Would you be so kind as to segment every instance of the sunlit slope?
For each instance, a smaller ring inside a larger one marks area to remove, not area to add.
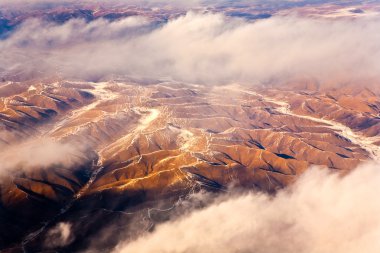
[[[348,171],[364,161],[378,158],[378,139],[380,99],[375,93],[365,88],[357,90],[292,89],[265,88],[256,86],[231,85],[211,87],[171,82],[159,82],[143,85],[121,80],[97,83],[55,80],[24,83],[3,83],[0,88],[2,95],[0,102],[1,142],[2,148],[10,148],[17,144],[22,146],[25,140],[47,138],[55,142],[75,146],[75,162],[68,165],[58,163],[45,166],[6,168],[10,172],[2,176],[1,193],[1,211],[7,219],[8,229],[1,232],[9,242],[17,242],[23,235],[40,227],[39,222],[49,220],[58,215],[70,215],[71,209],[90,212],[94,209],[130,208],[147,202],[182,196],[201,187],[210,190],[224,190],[231,184],[269,192],[273,192],[290,184],[311,165],[321,165],[335,170]],[[27,239],[26,244],[33,240],[33,236]]]

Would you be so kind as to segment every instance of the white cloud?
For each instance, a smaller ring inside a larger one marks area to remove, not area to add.
[[[60,222],[54,227],[49,230],[46,236],[45,243],[44,243],[47,248],[51,248],[60,247],[66,246],[74,240],[73,236],[71,232],[71,225],[70,223]]]
[[[3,56],[0,60],[0,64],[6,71],[13,73],[22,70],[25,74],[28,70],[55,73],[60,72],[69,77],[78,77],[88,79],[94,79],[113,74],[128,75],[147,78],[170,78],[182,81],[207,83],[244,82],[255,83],[299,77],[311,77],[320,81],[339,82],[360,81],[380,78],[380,36],[377,32],[380,28],[380,18],[367,18],[332,20],[326,20],[291,16],[287,17],[276,17],[251,23],[238,19],[227,18],[220,14],[189,14],[170,21],[161,27],[152,28],[144,18],[132,17],[115,22],[99,20],[88,23],[78,20],[74,20],[62,25],[51,24],[34,20],[28,21],[8,39],[0,43]]]
[[[155,231],[130,243],[122,243],[115,249],[113,253],[137,252],[141,253],[154,252],[161,253],[210,252],[231,253],[244,252],[267,253],[324,253],[328,252],[343,253],[356,253],[360,252],[375,253],[380,252],[380,243],[378,239],[380,235],[380,203],[377,198],[380,190],[380,173],[378,164],[367,164],[361,166],[354,171],[343,177],[339,174],[331,174],[327,170],[314,168],[305,173],[294,186],[286,190],[278,192],[276,196],[270,196],[263,194],[257,194],[234,195],[226,199],[219,201],[204,209],[195,211],[179,219],[159,225]]]
[[[13,144],[1,147],[0,156],[0,176],[5,175],[11,172],[23,170],[25,171],[36,168],[46,168],[53,165],[60,165],[65,167],[69,167],[83,162],[85,158],[83,158],[85,147],[77,144],[64,143],[60,143],[47,138],[34,138],[17,144]]]

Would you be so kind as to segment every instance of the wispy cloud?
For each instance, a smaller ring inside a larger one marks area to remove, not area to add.
[[[46,237],[45,241],[44,243],[47,248],[53,248],[66,246],[74,240],[73,235],[71,232],[71,223],[61,222],[55,226],[48,231]]]
[[[32,170],[37,168],[40,169],[48,168],[49,166],[58,165],[68,168],[71,166],[77,165],[85,161],[85,146],[78,145],[78,144],[62,143],[46,138],[33,138],[20,143],[3,146],[0,152],[0,177],[15,172]]]

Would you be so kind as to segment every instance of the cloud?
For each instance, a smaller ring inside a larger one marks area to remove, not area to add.
[[[45,242],[44,245],[48,248],[64,247],[65,246],[69,244],[74,240],[73,235],[71,232],[71,223],[61,222],[54,227],[49,230],[46,236]]]
[[[380,235],[380,203],[377,199],[380,188],[380,173],[378,164],[367,164],[359,167],[345,176],[335,173],[333,174],[324,169],[313,168],[306,172],[295,185],[272,196],[256,193],[251,193],[240,195],[233,195],[225,199],[225,197],[204,209],[194,211],[184,217],[159,225],[154,232],[147,234],[139,239],[130,243],[120,243],[113,253],[136,252],[144,253],[149,252],[165,253],[208,252],[245,253],[249,252],[262,253],[323,253],[327,252],[346,253],[356,253],[360,252],[373,253],[380,252],[380,243],[378,239]]]
[[[0,176],[23,170],[24,171],[30,170],[36,168],[48,168],[49,166],[58,165],[68,168],[74,165],[79,164],[84,161],[84,155],[85,147],[77,144],[63,143],[57,142],[47,138],[33,138],[22,142],[1,147],[0,156]]]
[[[72,20],[62,25],[53,24],[36,20],[28,20],[9,38],[0,42],[0,48],[3,55],[0,60],[4,75],[11,76],[19,72],[53,74],[60,73],[65,77],[72,78],[95,79],[113,75],[124,75],[148,78],[166,78],[189,82],[208,83],[227,83],[231,82],[256,83],[278,80],[282,81],[298,77],[307,77],[314,78],[322,82],[332,81],[342,83],[376,79],[380,78],[380,37],[377,32],[380,28],[380,17],[366,18],[331,20],[290,16],[280,16],[252,23],[239,19],[226,17],[221,14],[196,14],[192,12],[161,25],[147,23],[147,19],[139,17],[131,17],[114,22],[99,20],[87,23],[80,20]]]
[[[89,23],[81,19],[72,19],[60,25],[37,19],[30,19],[13,35],[11,39],[4,41],[3,46],[8,48],[15,47],[21,49],[29,49],[27,48],[46,50],[67,49],[86,43],[91,43],[93,41],[100,43],[104,41],[110,41],[122,38],[127,39],[133,36],[137,36],[139,30],[141,34],[149,23],[146,18],[138,16],[134,16],[112,22],[102,19],[95,20]],[[30,31],[39,29],[39,32],[35,33],[30,33]]]

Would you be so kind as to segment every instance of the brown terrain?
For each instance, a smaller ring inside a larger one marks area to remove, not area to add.
[[[94,83],[56,80],[4,83],[0,85],[0,146],[5,150],[30,138],[48,138],[58,143],[79,146],[74,165],[55,164],[43,167],[24,168],[22,164],[1,177],[0,192],[0,248],[8,252],[35,252],[59,249],[60,245],[47,244],[44,237],[51,227],[60,222],[70,222],[73,226],[74,235],[66,252],[81,250],[94,243],[87,239],[108,228],[107,224],[117,221],[120,227],[133,228],[137,227],[142,231],[148,230],[165,215],[154,215],[155,210],[166,210],[182,198],[202,189],[210,191],[227,191],[230,185],[272,193],[290,184],[311,165],[319,165],[334,170],[346,172],[365,160],[378,157],[380,140],[376,137],[380,130],[380,97],[368,88],[327,89],[289,84],[286,89],[235,85],[212,87],[172,82],[160,82],[144,85],[122,80]],[[107,248],[116,238],[99,237],[97,241],[101,247]]]

